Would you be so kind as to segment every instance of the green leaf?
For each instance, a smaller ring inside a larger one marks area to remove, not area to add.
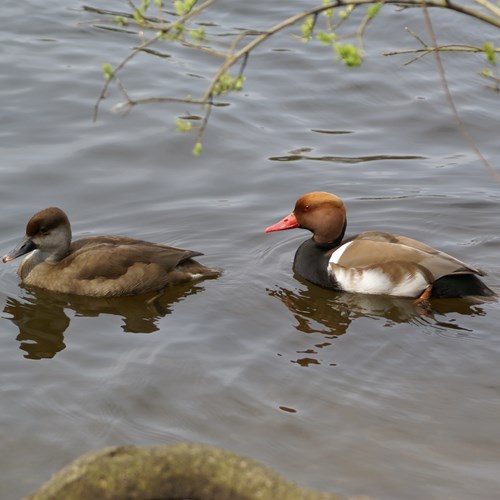
[[[318,40],[327,45],[331,45],[336,41],[337,37],[335,33],[331,32],[319,32],[316,36]]]
[[[358,48],[351,44],[346,44],[336,43],[335,46],[335,50],[340,58],[347,66],[352,67],[359,67],[363,60],[359,48]]]
[[[302,37],[304,40],[308,40],[311,38],[313,29],[314,27],[314,16],[308,16],[302,24],[301,27]]]
[[[185,6],[184,2],[180,0],[176,0],[174,3],[174,8],[176,12],[179,16],[181,16],[186,12],[185,10]]]
[[[327,19],[330,20],[333,18],[334,10],[332,9],[328,9],[324,11],[324,13]],[[328,5],[330,2],[331,4],[330,0],[323,0],[322,4],[324,5]]]
[[[206,40],[206,34],[205,29],[201,28],[197,30],[189,30],[189,32],[188,32],[190,37],[197,41],[202,41]]]
[[[179,118],[176,122],[177,130],[179,132],[190,132],[192,129],[192,123],[188,121],[184,120],[183,120]]]
[[[234,78],[229,73],[225,73],[219,77],[219,79],[213,88],[213,94],[218,95],[229,92],[233,90],[237,91],[242,90],[245,77],[241,76]]]
[[[485,54],[485,56],[487,60],[490,64],[495,65],[496,63],[496,56],[497,56],[494,45],[490,42],[485,42],[482,47],[483,50]]]
[[[142,14],[139,9],[136,9],[133,14],[133,17],[135,21],[139,24],[143,24],[144,23],[144,19]]]
[[[367,16],[371,19],[372,19],[377,15],[381,8],[382,4],[380,3],[370,5],[367,9]]]
[[[354,8],[354,6],[352,5],[348,5],[345,10],[341,10],[339,13],[339,15],[340,19],[344,20],[347,19]]]
[[[102,67],[104,74],[105,79],[108,80],[112,78],[113,74],[113,70],[110,64],[108,63],[104,63],[102,66]]]
[[[115,23],[122,26],[127,26],[128,24],[128,23],[127,19],[121,16],[116,16],[114,20]]]
[[[237,91],[241,91],[243,88],[243,84],[246,78],[242,76],[240,76],[236,78],[234,82],[234,89]]]
[[[160,31],[155,34],[161,38],[161,39],[166,40],[176,40],[180,39],[183,33],[185,28],[180,24],[176,24],[172,26],[171,26],[169,30],[163,32],[161,31]]]
[[[225,73],[221,75],[220,80],[221,84],[226,87],[227,87],[231,84],[233,79],[231,75],[227,73]]]
[[[201,156],[200,155],[202,151],[202,144],[201,142],[197,142],[194,147],[192,151],[193,155],[197,156]]]
[[[184,15],[190,12],[193,8],[197,2],[197,0],[176,0],[174,3],[174,7],[177,14],[180,16]]]

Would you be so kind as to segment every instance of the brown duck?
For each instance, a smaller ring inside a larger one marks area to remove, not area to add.
[[[423,243],[408,237],[385,232],[369,231],[344,240],[346,228],[346,210],[341,198],[326,192],[312,192],[304,195],[298,200],[292,213],[277,223],[267,228],[266,232],[297,228],[307,229],[313,233],[312,238],[301,244],[294,257],[294,270],[306,280],[323,287],[354,293],[376,294],[409,297],[415,297],[420,301],[433,297],[491,296],[496,294],[477,277],[484,276],[483,272]]]
[[[20,245],[3,257],[3,262],[8,262],[25,254],[30,253],[20,264],[18,272],[23,284],[56,292],[97,297],[109,297],[141,294],[154,291],[159,291],[169,286],[184,283],[202,278],[219,276],[220,271],[203,266],[192,258],[202,255],[201,253],[122,236],[101,236],[87,237],[72,242],[72,235],[70,223],[65,213],[60,208],[50,207],[35,214],[29,221],[26,228],[26,237]]]

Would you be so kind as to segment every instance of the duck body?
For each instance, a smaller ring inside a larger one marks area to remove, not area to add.
[[[482,271],[466,264],[449,255],[412,238],[392,233],[373,231],[364,232],[344,240],[347,222],[345,208],[339,197],[329,193],[315,192],[306,194],[299,199],[292,213],[265,231],[269,232],[294,228],[305,228],[313,232],[313,237],[300,245],[294,257],[294,270],[305,279],[319,286],[347,292],[421,298],[438,297],[489,296],[496,295],[477,277],[485,275]]]
[[[19,246],[3,257],[3,262],[8,262],[22,255],[29,253],[20,264],[18,272],[23,284],[56,292],[97,297],[109,297],[141,294],[153,291],[159,291],[169,286],[184,283],[205,277],[217,277],[221,271],[204,266],[192,258],[203,255],[199,252],[182,249],[122,236],[97,236],[84,238],[71,242],[71,227],[66,214],[59,208],[51,207],[38,212],[28,222],[25,239]]]

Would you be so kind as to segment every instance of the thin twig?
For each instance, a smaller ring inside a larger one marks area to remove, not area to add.
[[[396,55],[400,55],[416,53],[431,53],[436,51],[445,52],[466,52],[473,53],[484,52],[483,48],[479,47],[457,44],[458,45],[451,44],[449,45],[443,45],[435,47],[427,46],[426,44],[424,48],[416,49],[407,49],[403,50],[395,51],[384,52],[383,55],[388,56]],[[500,49],[496,49],[496,52],[500,52]]]
[[[197,135],[195,142],[195,144],[197,144],[201,143],[201,140],[205,129],[208,123],[208,122],[211,112],[213,104],[214,104],[211,95],[207,103],[203,103],[207,106],[206,109],[205,116],[204,116]]]
[[[500,173],[496,171],[484,156],[478,146],[461,119],[451,94],[442,62],[439,50],[434,50],[434,53],[441,81],[448,105],[452,112],[456,124],[462,135],[469,145],[472,148],[488,171],[498,180],[500,180]],[[425,22],[428,29],[430,39],[434,49],[437,49],[437,41],[428,10],[426,0],[422,0],[422,8]]]
[[[363,36],[370,22],[374,20],[374,16],[370,16],[368,13],[363,19],[360,25],[357,30],[356,35],[358,40],[358,44],[361,49],[362,51],[363,49]],[[381,7],[384,4],[384,0],[381,0],[380,5],[381,3]]]
[[[166,97],[156,96],[152,96],[154,97],[149,97],[136,99],[128,98],[127,100],[127,104],[133,105],[153,103],[160,103],[164,102],[177,103],[185,103],[189,104],[202,105],[207,104],[200,100],[188,98]],[[215,105],[224,105],[221,103],[219,104],[212,104]]]
[[[158,34],[149,40],[144,42],[139,46],[133,49],[115,68],[112,73],[106,80],[104,84],[100,94],[94,106],[93,120],[96,121],[99,107],[101,101],[106,97],[109,86],[111,82],[116,76],[117,73],[138,53],[147,47],[151,45],[157,41],[161,36],[161,34]]]
[[[274,34],[301,21],[307,17],[316,15],[324,11],[341,6],[350,5],[359,5],[373,3],[373,0],[337,0],[334,2],[318,6],[290,17],[273,26],[254,39],[234,54],[232,58],[228,59],[220,66],[207,89],[202,99],[205,100],[211,95],[215,86],[222,75],[226,73],[231,66],[239,59],[265,41]],[[493,17],[465,6],[453,3],[451,0],[427,0],[426,5],[434,7],[445,8],[452,10],[474,17],[494,26],[500,27],[500,17]],[[385,5],[389,4],[422,5],[421,0],[385,0]]]
[[[488,10],[494,14],[500,17],[500,7],[497,6],[493,4],[487,0],[474,0],[475,2]]]
[[[341,6],[348,7],[351,13],[356,6],[373,4],[375,0],[337,0],[313,8],[290,17],[264,31],[257,33],[256,37],[238,49],[240,41],[251,32],[245,31],[235,38],[227,54],[221,54],[208,47],[191,43],[181,35],[177,39],[185,45],[205,51],[215,56],[224,57],[223,63],[219,65],[202,98],[198,100],[170,98],[155,98],[132,100],[117,77],[117,73],[138,53],[146,49],[176,27],[184,27],[189,20],[212,4],[216,0],[207,0],[186,14],[167,24],[160,18],[142,18],[134,24],[143,30],[157,30],[158,32],[149,40],[144,39],[140,45],[132,50],[113,70],[106,81],[94,108],[94,121],[97,116],[99,105],[107,94],[111,80],[115,79],[130,108],[136,104],[146,102],[188,102],[192,104],[206,105],[206,113],[198,132],[197,141],[199,142],[207,124],[213,103],[214,90],[221,78],[233,65],[242,60],[238,78],[242,77],[250,54],[253,50],[273,35],[312,16],[315,24],[320,13]],[[460,120],[449,91],[439,53],[445,51],[478,52],[482,50],[476,47],[454,45],[438,47],[428,11],[429,7],[443,8],[468,15],[493,26],[500,27],[500,9],[487,0],[474,0],[489,12],[483,12],[466,5],[456,3],[452,0],[382,0],[385,5],[391,4],[417,6],[423,8],[433,46],[429,46],[420,38],[410,30],[409,31],[423,47],[407,51],[389,52],[384,55],[389,55],[410,53],[417,54],[408,64],[430,53],[435,54],[439,70],[449,105],[461,131],[483,162],[490,170],[494,171],[482,155]],[[356,33],[360,42],[363,34],[372,17],[367,15],[360,24]],[[138,11],[132,0],[128,0],[134,11]]]
[[[145,41],[131,51],[115,68],[106,80],[94,107],[93,121],[96,121],[100,103],[104,99],[107,94],[108,89],[111,82],[115,77],[115,76],[135,55],[156,42],[167,32],[175,26],[183,24],[203,10],[212,4],[216,0],[207,0],[200,5],[194,8],[174,22],[162,26],[159,32],[154,35],[151,39]],[[129,2],[135,10],[134,4],[129,0]]]
[[[417,40],[423,47],[427,47],[427,44],[419,37],[420,36],[408,27],[405,27],[405,30]]]

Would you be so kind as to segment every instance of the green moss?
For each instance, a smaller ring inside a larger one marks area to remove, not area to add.
[[[250,459],[244,458],[222,449],[192,443],[180,443],[173,445],[150,448],[141,448],[132,446],[109,448],[84,455],[62,469],[28,498],[32,500],[53,500],[57,499],[78,500],[97,498],[101,500],[171,498],[187,498],[201,500],[275,500],[279,499],[294,500],[341,500],[337,495],[306,490],[283,478],[273,471]]]

